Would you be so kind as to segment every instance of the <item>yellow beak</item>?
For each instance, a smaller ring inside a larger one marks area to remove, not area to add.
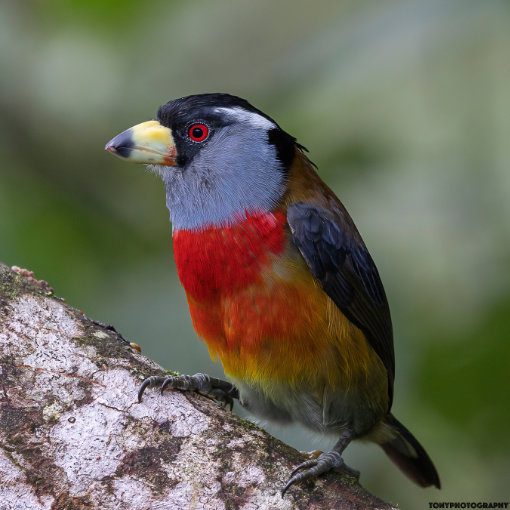
[[[176,149],[171,130],[163,126],[157,121],[153,120],[138,124],[121,133],[108,142],[105,147],[105,150],[121,158],[135,163],[146,164],[154,164],[168,166],[175,166],[177,154]]]

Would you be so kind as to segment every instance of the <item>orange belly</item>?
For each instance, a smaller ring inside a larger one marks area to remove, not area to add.
[[[207,344],[212,357],[220,359],[227,375],[234,379],[253,385],[270,394],[274,386],[283,384],[298,390],[302,387],[320,396],[325,388],[334,391],[345,392],[352,388],[369,394],[374,387],[386,399],[386,374],[383,364],[368,343],[362,331],[352,324],[315,281],[298,251],[287,240],[284,214],[276,213],[251,218],[228,229],[212,229],[196,233],[185,232],[174,235],[174,249],[179,275],[186,291],[193,324],[198,334]]]
[[[188,296],[191,315],[196,332],[206,341],[212,357],[219,357],[228,376],[261,388],[270,394],[272,385],[284,383],[295,388],[304,387],[319,394],[326,387],[336,391],[347,391],[350,387],[369,392],[371,387],[385,387],[386,375],[381,361],[369,345],[361,331],[349,321],[316,283],[304,267],[294,269],[291,280],[272,275],[245,289],[213,301],[197,301]]]

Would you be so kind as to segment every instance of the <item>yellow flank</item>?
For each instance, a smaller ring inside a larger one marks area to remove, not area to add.
[[[262,281],[231,295],[222,297],[217,307],[208,306],[208,311],[222,321],[221,327],[198,332],[206,340],[212,357],[219,357],[228,376],[258,387],[270,396],[276,387],[287,386],[291,389],[305,388],[322,398],[324,388],[336,392],[347,393],[352,390],[368,395],[375,406],[384,408],[387,404],[387,374],[382,362],[366,340],[363,332],[351,323],[320,287],[300,257],[289,257],[284,255],[276,258]],[[194,309],[190,301],[192,316]],[[197,320],[201,312],[197,311]],[[374,390],[378,395],[371,395]]]

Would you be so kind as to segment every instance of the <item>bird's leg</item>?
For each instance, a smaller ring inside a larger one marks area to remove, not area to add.
[[[231,410],[233,406],[233,400],[239,398],[239,393],[237,388],[229,382],[202,373],[198,373],[192,376],[186,375],[182,375],[176,376],[172,375],[162,376],[152,376],[145,379],[140,388],[138,394],[138,401],[141,402],[144,393],[147,388],[159,386],[161,393],[167,388],[185,391],[195,391],[214,400],[222,407],[230,406]]]
[[[342,434],[332,450],[327,452],[323,452],[315,458],[306,461],[297,466],[291,474],[291,476],[282,491],[282,498],[288,489],[294,484],[301,481],[316,477],[331,470],[341,468],[347,471],[358,479],[360,473],[346,466],[341,455],[352,439],[352,434],[350,430],[345,430]]]

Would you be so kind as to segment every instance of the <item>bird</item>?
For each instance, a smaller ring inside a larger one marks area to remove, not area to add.
[[[330,471],[348,469],[341,454],[354,439],[377,443],[406,476],[422,487],[441,487],[438,472],[422,445],[391,413],[395,371],[392,324],[387,297],[374,261],[346,208],[320,177],[304,146],[279,126],[275,120],[240,97],[224,93],[205,93],[174,99],[159,107],[155,120],[145,121],[122,132],[105,145],[106,151],[125,160],[144,165],[163,179],[172,229],[173,250],[178,276],[186,294],[193,326],[215,360],[219,358],[228,381],[205,374],[150,376],[140,386],[139,401],[148,387],[198,392],[214,399],[219,405],[232,407],[234,399],[256,417],[282,424],[299,423],[314,433],[324,434],[337,440],[333,448],[297,465],[282,490],[282,497],[291,486]]]

